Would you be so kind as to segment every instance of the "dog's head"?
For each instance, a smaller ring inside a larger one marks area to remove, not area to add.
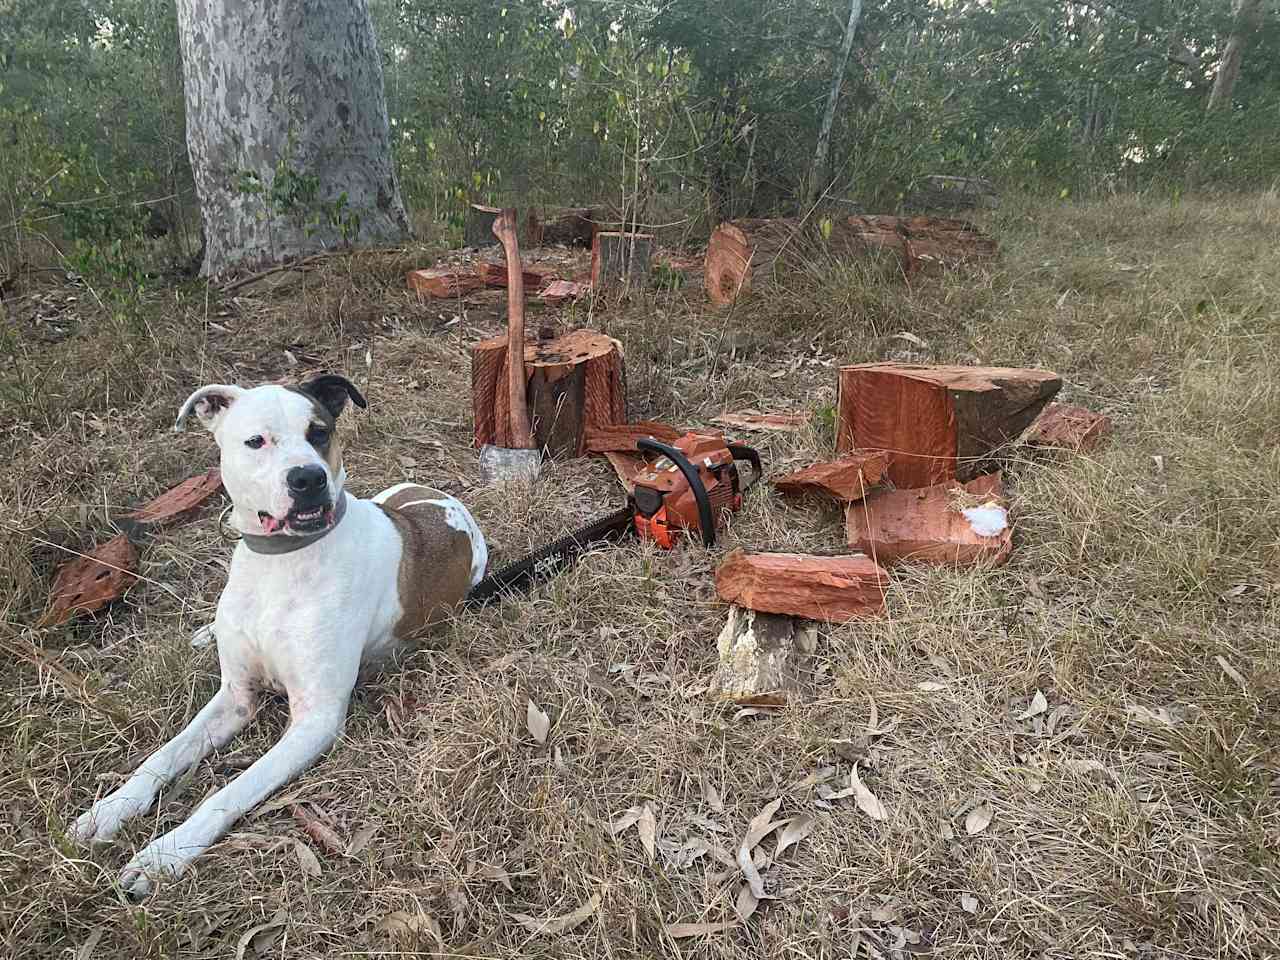
[[[222,481],[233,503],[232,524],[243,533],[271,536],[295,536],[315,533],[335,523],[335,506],[346,480],[335,425],[349,398],[363,409],[367,403],[356,387],[342,376],[325,375],[296,386],[266,385],[251,389],[219,384],[206,385],[193,393],[180,408],[174,429],[181,430],[191,413],[212,433],[220,449]]]

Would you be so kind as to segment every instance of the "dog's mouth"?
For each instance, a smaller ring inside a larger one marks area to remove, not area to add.
[[[269,535],[293,533],[303,534],[316,532],[332,525],[335,512],[332,503],[305,507],[294,507],[282,518],[278,518],[265,511],[258,511],[258,518],[265,533]]]

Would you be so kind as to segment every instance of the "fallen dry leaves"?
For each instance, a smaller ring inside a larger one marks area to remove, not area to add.
[[[571,931],[592,916],[599,908],[601,901],[600,894],[594,894],[581,906],[569,913],[556,917],[541,919],[519,913],[511,913],[511,917],[535,935],[556,935]]]

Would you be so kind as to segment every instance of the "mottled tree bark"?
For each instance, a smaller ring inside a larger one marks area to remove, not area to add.
[[[392,161],[381,64],[366,0],[176,0],[184,71],[188,147],[204,222],[207,246],[201,272],[215,276],[236,267],[253,267],[339,246],[402,241],[411,235]]]
[[[1242,62],[1245,48],[1251,37],[1262,24],[1262,0],[1233,0],[1233,25],[1216,72],[1214,82],[1207,105],[1207,112],[1213,112],[1229,105]]]

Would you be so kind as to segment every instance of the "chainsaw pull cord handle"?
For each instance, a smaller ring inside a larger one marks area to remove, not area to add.
[[[750,486],[744,487],[743,492],[750,489],[762,478],[763,473],[760,455],[755,449],[745,445],[729,443],[727,447],[735,461],[745,460],[751,463],[753,474]]]
[[[681,451],[671,446],[649,438],[641,438],[636,442],[639,450],[657,453],[668,458],[682,472],[694,495],[698,508],[700,525],[702,529],[704,546],[711,547],[715,545],[715,527],[708,495],[705,487],[697,471]]]

